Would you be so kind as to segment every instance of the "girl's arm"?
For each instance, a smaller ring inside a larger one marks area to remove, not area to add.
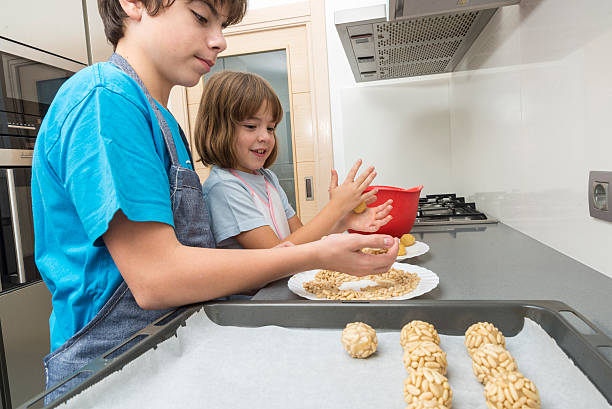
[[[370,184],[376,175],[372,166],[357,177],[357,172],[361,164],[361,160],[357,160],[341,187],[337,183],[337,176],[333,195],[329,203],[308,223],[303,226],[297,215],[288,220],[291,234],[283,240],[297,244],[301,244],[315,241],[328,234],[346,230],[346,217],[362,200],[369,204],[375,200],[376,190],[362,193]],[[268,248],[276,246],[281,241],[269,226],[262,226],[251,230],[240,233],[235,238],[243,248]],[[374,231],[391,219],[387,216],[391,209],[389,201],[380,207],[381,211],[368,210],[367,214],[380,218],[376,220],[370,220],[365,217],[360,217],[363,225],[367,225],[369,229],[364,228],[359,230]]]
[[[385,272],[395,260],[398,249],[397,240],[385,235],[334,235],[320,241],[303,245],[261,250],[232,250],[212,249],[184,246],[178,242],[172,226],[156,222],[135,222],[128,219],[120,210],[115,215],[103,237],[104,243],[140,307],[144,309],[161,309],[204,301],[262,286],[270,282],[304,270],[322,268],[360,275]],[[366,255],[358,250],[364,247],[389,248],[389,253],[380,255]]]

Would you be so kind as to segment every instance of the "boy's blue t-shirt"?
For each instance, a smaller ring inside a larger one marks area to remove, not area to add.
[[[33,156],[32,189],[36,264],[52,296],[53,309],[50,318],[51,351],[55,350],[91,321],[121,283],[122,278],[102,239],[115,213],[120,209],[131,221],[153,221],[173,225],[168,176],[170,161],[159,124],[143,92],[135,81],[110,63],[100,63],[79,71],[60,88],[40,128]],[[168,111],[158,104],[171,130],[182,166],[193,169],[176,121]]]

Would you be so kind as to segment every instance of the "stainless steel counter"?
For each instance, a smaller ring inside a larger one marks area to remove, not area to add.
[[[412,232],[418,240],[427,243],[430,247],[429,253],[404,261],[430,269],[440,277],[440,285],[430,293],[423,295],[418,299],[462,300],[558,300],[566,303],[587,317],[605,333],[612,338],[612,279],[601,273],[503,224],[496,224],[452,226],[426,226],[415,228]],[[284,279],[270,284],[256,293],[253,300],[293,300],[301,298],[290,292]]]

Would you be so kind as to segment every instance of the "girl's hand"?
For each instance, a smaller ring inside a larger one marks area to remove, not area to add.
[[[378,206],[372,208],[368,207],[364,212],[358,214],[351,211],[345,216],[341,222],[341,229],[343,230],[350,229],[363,232],[376,232],[381,227],[388,223],[393,217],[389,214],[392,209],[392,200],[390,199]],[[365,204],[369,204],[375,201],[375,196],[374,198]]]
[[[357,276],[364,276],[370,274],[378,274],[387,272],[397,257],[399,242],[396,238],[386,235],[335,234],[332,234],[322,239],[312,243],[316,248],[316,252],[318,259],[318,263],[321,268],[342,272]],[[360,250],[365,247],[374,248],[388,248],[388,253],[376,255],[368,254],[364,254]]]
[[[338,176],[336,171],[332,169],[332,174],[329,188],[330,202],[333,205],[341,209],[343,213],[350,211],[356,207],[362,202],[368,202],[376,193],[375,189],[365,193],[363,192],[370,184],[376,176],[373,165],[369,167],[357,177],[356,175],[362,163],[361,158],[355,162],[342,185],[338,186]]]

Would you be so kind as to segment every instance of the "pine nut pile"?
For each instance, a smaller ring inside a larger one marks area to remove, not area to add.
[[[381,274],[359,277],[348,274],[327,270],[320,270],[315,276],[314,280],[303,283],[304,289],[319,298],[323,298],[335,300],[381,300],[399,296],[410,293],[418,286],[420,279],[416,273],[411,273],[401,270],[392,267],[389,271]],[[360,281],[363,280],[370,280],[376,282],[378,285],[364,287],[359,290],[342,290],[339,288],[343,283],[348,282]]]
[[[518,371],[517,363],[510,353],[505,349],[505,337],[492,323],[480,322],[469,327],[465,334],[465,345],[473,361],[473,370],[476,377],[484,386],[484,394],[488,408],[493,409],[540,409],[541,403],[536,386],[531,381]]]

